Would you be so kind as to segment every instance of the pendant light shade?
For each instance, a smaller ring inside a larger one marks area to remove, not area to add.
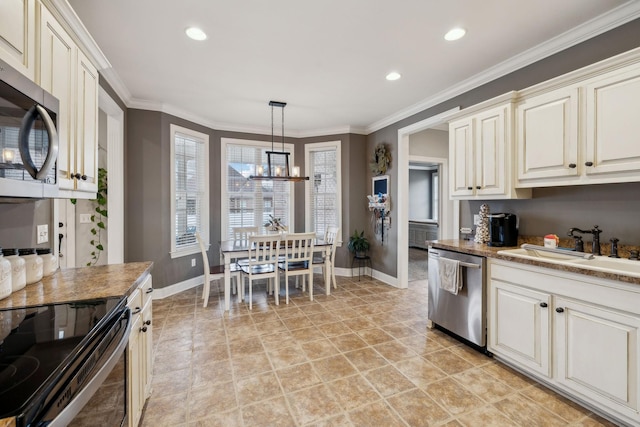
[[[271,151],[267,151],[267,168],[265,172],[263,165],[256,165],[256,175],[249,176],[249,179],[256,180],[274,180],[300,182],[310,179],[307,177],[300,177],[300,169],[297,165],[293,167],[292,174],[289,164],[289,159],[290,153],[284,150],[284,112],[285,102],[271,101],[268,103],[271,107],[271,122],[272,126],[271,139]],[[281,108],[282,140],[282,151],[274,151],[274,108]],[[278,165],[274,166],[271,159],[280,156],[284,159],[284,165]]]

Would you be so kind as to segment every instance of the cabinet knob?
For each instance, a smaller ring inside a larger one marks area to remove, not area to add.
[[[560,307],[559,307],[554,310],[558,313],[562,313],[564,312],[564,308]]]
[[[151,320],[148,320],[143,323],[146,325],[151,325]]]
[[[479,189],[477,190],[481,189],[481,186],[476,186],[476,189]]]
[[[466,188],[469,190],[472,190],[474,188],[470,186]]]
[[[573,169],[577,167],[577,165],[575,163],[571,163],[567,166],[572,169]]]
[[[140,313],[142,311],[140,307],[136,307],[132,313],[134,315]]]
[[[586,163],[585,161],[585,166],[589,167],[593,166],[593,162],[589,161],[587,161]]]
[[[548,306],[546,302],[542,302],[538,305],[540,305],[540,307],[545,308]]]
[[[153,292],[153,288],[150,288],[146,290],[147,295],[148,294]]]
[[[140,328],[140,332],[147,332],[147,327],[145,326]]]
[[[80,179],[84,180],[85,181],[86,181],[88,177],[86,175],[82,175],[81,177],[80,175]]]
[[[74,174],[71,174],[71,177],[75,179],[80,179],[81,175],[78,173]]]

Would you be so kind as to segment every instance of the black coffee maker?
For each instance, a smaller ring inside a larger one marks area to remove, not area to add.
[[[488,214],[489,230],[489,246],[500,247],[517,246],[518,236],[518,223],[516,214],[506,213]]]

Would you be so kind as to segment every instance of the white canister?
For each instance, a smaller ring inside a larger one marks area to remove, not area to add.
[[[27,248],[25,249],[19,249],[19,255],[25,260],[26,272],[26,284],[28,285],[39,282],[43,276],[43,261],[41,257],[37,255],[35,248]]]
[[[3,257],[1,249],[0,251],[0,299],[8,297],[12,293],[11,270],[11,263]]]
[[[3,252],[5,259],[9,261],[11,265],[12,275],[12,292],[19,290],[24,288],[26,284],[26,271],[25,260],[18,255],[18,249],[5,249],[1,252]]]
[[[57,257],[52,254],[50,248],[37,248],[36,251],[38,255],[42,258],[43,262],[43,276],[47,277],[55,273],[58,267]]]

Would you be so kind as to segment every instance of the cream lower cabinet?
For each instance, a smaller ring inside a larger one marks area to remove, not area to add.
[[[151,392],[151,379],[153,368],[152,353],[153,349],[152,338],[152,301],[151,297],[152,287],[151,275],[131,294],[127,302],[132,314],[132,325],[127,354],[128,404],[129,427],[137,427],[141,417],[145,402]]]
[[[541,292],[507,283],[496,279],[491,281],[490,292],[491,315],[489,319],[490,338],[489,347],[495,354],[508,355],[512,359],[534,371],[547,377],[551,377],[550,351],[551,345],[550,316],[551,294]]]
[[[39,48],[39,84],[59,100],[60,106],[57,127],[59,137],[58,176],[62,198],[95,198],[97,190],[98,145],[98,74],[96,69],[77,46],[69,35],[44,5],[40,4],[37,9],[40,32]]]
[[[640,290],[638,286],[583,275],[499,260],[491,260],[489,264],[488,337],[488,348],[498,358],[528,373],[533,377],[625,423],[640,426],[639,397],[640,391]]]
[[[0,3],[0,57],[11,66],[34,81],[35,73],[35,6],[36,0],[2,0]]]

